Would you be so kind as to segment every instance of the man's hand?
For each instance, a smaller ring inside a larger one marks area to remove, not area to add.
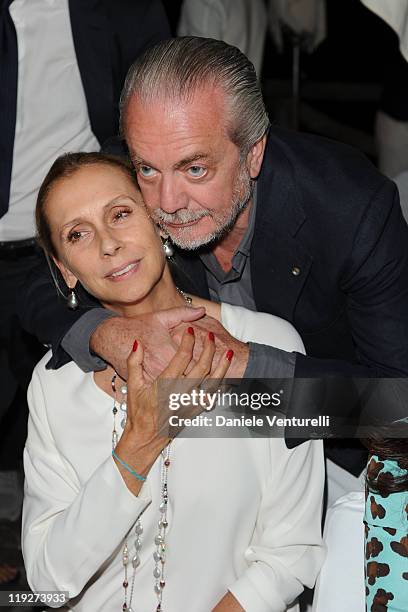
[[[144,370],[148,379],[153,380],[165,369],[175,354],[178,344],[171,337],[170,330],[183,323],[187,323],[198,320],[204,316],[205,308],[180,307],[132,318],[114,317],[106,320],[98,326],[91,337],[90,346],[91,350],[111,365],[122,378],[127,379],[127,359],[132,347],[135,337],[144,345]]]
[[[222,358],[228,350],[232,350],[234,354],[228,373],[228,378],[242,378],[248,363],[249,353],[249,348],[247,344],[238,340],[227,331],[218,320],[208,316],[204,316],[192,324],[196,334],[196,340],[194,354],[194,358],[201,351],[202,345],[202,340],[206,337],[209,332],[213,332],[216,346],[216,356],[215,363]],[[172,330],[172,337],[179,345],[183,328],[177,327]]]

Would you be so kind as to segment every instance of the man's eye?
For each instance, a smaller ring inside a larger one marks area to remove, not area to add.
[[[191,166],[187,171],[192,177],[197,178],[203,177],[206,173],[206,169],[200,166]]]
[[[148,166],[144,165],[140,165],[138,169],[140,174],[144,177],[148,178],[149,177],[153,176],[155,173],[154,169]]]

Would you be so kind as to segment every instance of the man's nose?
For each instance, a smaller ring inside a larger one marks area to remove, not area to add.
[[[184,191],[180,181],[173,177],[163,177],[160,184],[159,203],[160,208],[165,212],[170,214],[174,213],[183,208],[187,208],[188,199],[187,195]]]

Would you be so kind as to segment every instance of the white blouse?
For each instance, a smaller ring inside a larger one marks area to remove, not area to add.
[[[324,475],[322,445],[320,441],[306,442],[289,451],[282,439],[250,438],[180,438],[172,443],[172,462],[168,477],[169,500],[166,539],[166,585],[163,592],[163,611],[168,612],[209,612],[229,589],[247,612],[284,612],[290,606],[306,585],[312,587],[324,557],[320,528]],[[153,574],[154,536],[157,530],[160,498],[160,460],[155,462],[137,497],[128,490],[111,455],[112,410],[113,400],[95,384],[92,373],[85,374],[72,362],[56,371],[45,370],[47,354],[35,368],[29,391],[30,416],[24,458],[26,480],[23,513],[23,552],[29,585],[34,590],[68,591],[71,597],[69,609],[79,612],[111,612],[123,610],[123,570],[121,555],[124,540],[139,516],[144,527],[141,563],[136,572],[132,609],[136,612],[154,612],[157,604]],[[289,350],[303,351],[302,341],[290,324],[276,317],[223,304],[222,323],[234,335],[245,341],[258,341]]]

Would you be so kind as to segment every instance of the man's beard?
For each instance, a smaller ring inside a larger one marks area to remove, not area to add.
[[[173,213],[166,213],[161,208],[157,208],[152,211],[152,217],[169,236],[173,243],[182,249],[188,250],[192,250],[209,245],[222,239],[234,226],[238,217],[248,204],[252,196],[253,188],[253,182],[250,177],[247,169],[243,163],[241,168],[234,187],[230,208],[226,211],[211,212],[207,210],[190,211],[186,209],[181,209]],[[206,235],[197,238],[191,237],[194,233],[195,225],[176,230],[172,227],[168,227],[167,223],[181,224],[197,221],[205,217],[210,217],[215,224],[214,230]]]

